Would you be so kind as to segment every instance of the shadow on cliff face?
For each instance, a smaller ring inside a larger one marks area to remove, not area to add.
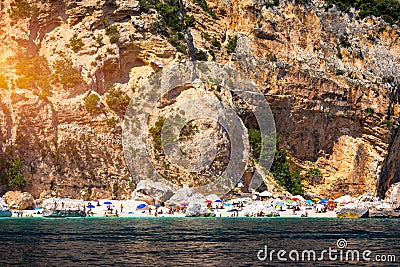
[[[379,197],[384,198],[387,190],[389,189],[391,185],[400,181],[400,158],[399,154],[400,150],[400,134],[399,129],[397,129],[390,147],[388,155],[385,160],[382,170],[381,175],[379,179],[377,189],[377,193]]]
[[[333,153],[333,147],[340,137],[344,135],[348,135],[355,138],[360,137],[363,133],[361,121],[350,118],[336,116],[304,106],[295,99],[289,96],[285,97],[279,96],[268,96],[267,98],[272,107],[272,110],[274,114],[277,132],[281,141],[280,146],[292,152],[295,157],[303,161],[315,161],[320,157],[327,157]]]

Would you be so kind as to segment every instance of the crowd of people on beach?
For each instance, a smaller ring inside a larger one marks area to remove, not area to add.
[[[228,199],[221,199],[216,196],[210,198],[204,197],[195,201],[197,201],[193,206],[192,202],[182,200],[182,203],[166,203],[154,201],[150,204],[143,201],[129,200],[97,200],[87,201],[68,199],[47,199],[43,204],[45,210],[53,209],[59,211],[59,215],[74,214],[74,211],[81,212],[87,217],[119,217],[142,216],[187,216],[190,212],[190,217],[205,215],[213,217],[262,217],[293,216],[300,217],[319,216],[323,217],[327,214],[333,216],[338,206],[346,205],[348,202],[340,199],[334,200],[326,198],[321,198],[305,199],[301,196],[267,196],[253,195],[245,197],[235,197]],[[40,208],[33,213],[27,212],[31,215],[39,215],[43,213]],[[24,211],[13,212],[19,217],[22,217]],[[350,196],[347,201],[351,200]]]

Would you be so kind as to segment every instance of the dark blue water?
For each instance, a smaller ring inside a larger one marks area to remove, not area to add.
[[[400,266],[400,235],[398,229],[399,220],[385,220],[365,219],[351,220],[327,219],[239,218],[167,218],[65,219],[11,219],[0,219],[0,266],[103,266],[107,265],[128,266],[256,266],[264,265],[277,266],[286,264],[292,266],[345,266],[349,265],[360,266]],[[256,253],[267,245],[268,250],[305,250],[316,250],[318,254],[324,249],[337,249],[336,241],[341,238],[347,239],[347,249],[356,249],[362,252],[367,249],[372,251],[370,258],[382,255],[395,255],[396,262],[384,263],[361,261],[328,260],[311,262],[306,260],[281,262],[274,255],[272,260],[259,261]]]

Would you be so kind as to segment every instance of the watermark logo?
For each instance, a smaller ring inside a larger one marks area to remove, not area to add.
[[[261,91],[248,77],[232,67],[211,62],[186,62],[167,67],[149,79],[143,87],[137,89],[126,112],[123,126],[122,141],[125,159],[131,175],[136,182],[146,179],[169,185],[175,188],[186,185],[195,189],[198,193],[224,195],[237,185],[248,166],[251,151],[247,128],[242,117],[251,118],[253,125],[260,133],[261,144],[258,161],[263,171],[269,171],[273,161],[276,147],[276,133],[273,115],[265,98]],[[257,189],[263,181],[261,173],[255,171],[250,183],[250,189]]]
[[[397,262],[396,255],[392,254],[375,254],[370,250],[347,249],[348,244],[346,239],[338,239],[336,243],[336,247],[328,247],[327,249],[319,250],[292,250],[288,251],[283,249],[279,250],[269,249],[267,245],[262,249],[257,252],[257,256],[258,260],[271,262],[278,261],[286,262],[289,261],[298,262],[321,261],[329,261],[352,262]]]

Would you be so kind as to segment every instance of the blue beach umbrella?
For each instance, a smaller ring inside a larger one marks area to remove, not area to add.
[[[43,208],[38,206],[33,209],[35,210],[42,210]]]
[[[279,201],[278,200],[275,204],[278,206],[282,206],[285,204],[283,202]]]
[[[103,203],[106,205],[111,205],[113,203],[109,201],[107,201]]]
[[[161,207],[161,204],[155,204],[156,207]]]
[[[232,204],[230,203],[225,203],[224,206],[232,206]]]
[[[220,202],[218,203],[223,202],[219,199],[216,199],[218,200],[215,200],[215,202]]]
[[[92,209],[96,207],[93,205],[88,205],[87,208]]]
[[[139,209],[141,209],[146,207],[148,205],[144,204],[141,204],[136,207]]]
[[[319,204],[325,205],[329,202],[325,199],[324,201],[324,199],[320,201],[317,203]]]
[[[305,204],[306,203],[308,205],[312,205],[314,202],[311,200],[306,200]]]

